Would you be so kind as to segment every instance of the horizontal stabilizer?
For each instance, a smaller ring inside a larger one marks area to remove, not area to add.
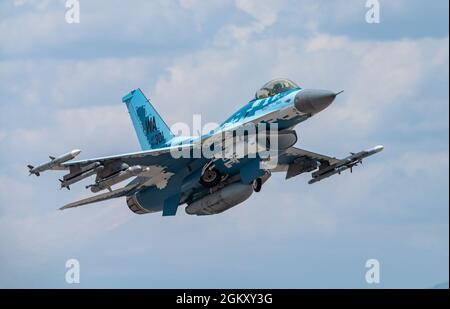
[[[121,197],[126,195],[135,189],[137,185],[138,184],[134,183],[119,189],[97,195],[87,198],[74,202],[68,204],[58,209],[62,210],[70,208],[78,207],[80,206],[89,204],[110,199],[115,198]]]

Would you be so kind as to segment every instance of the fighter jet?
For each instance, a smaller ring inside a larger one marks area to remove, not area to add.
[[[276,172],[284,172],[289,179],[304,173],[311,173],[310,185],[347,170],[351,171],[367,157],[382,151],[384,147],[380,146],[354,153],[342,159],[320,154],[295,147],[298,139],[295,126],[311,118],[328,107],[340,93],[326,90],[303,89],[289,79],[276,79],[267,83],[256,92],[255,97],[216,128],[208,133],[192,137],[176,137],[140,89],[133,90],[122,98],[128,109],[142,151],[83,160],[72,161],[81,151],[77,149],[58,157],[50,157],[50,161],[35,167],[28,165],[30,174],[38,175],[47,170],[65,170],[69,172],[60,179],[61,188],[67,188],[83,179],[96,175],[94,182],[85,187],[98,194],[63,206],[61,210],[89,204],[114,198],[125,197],[127,206],[136,214],[162,212],[162,216],[175,216],[180,205],[186,205],[185,212],[190,215],[211,215],[221,213],[245,201],[255,192],[260,192],[264,183]],[[127,179],[132,180],[123,186],[117,185]]]

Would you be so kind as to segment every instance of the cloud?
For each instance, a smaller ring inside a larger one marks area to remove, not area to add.
[[[262,1],[242,0],[236,0],[235,2],[236,8],[252,17],[252,22],[243,25],[227,24],[220,28],[213,41],[213,45],[219,47],[224,47],[236,44],[241,44],[254,38],[254,36],[264,33],[268,28],[276,23],[280,12],[287,2],[281,1],[266,0]]]
[[[420,175],[426,173],[430,178],[438,174],[443,170],[447,170],[449,167],[449,151],[419,152],[415,152],[413,151],[402,154],[404,155],[398,160],[403,163],[400,167],[407,176],[412,177]],[[426,160],[427,164],[424,164],[424,160]]]
[[[0,39],[15,44],[1,44],[0,53],[4,58],[60,58],[71,59],[126,56],[131,55],[138,56],[147,55],[150,50],[152,54],[159,54],[164,55],[169,49],[173,52],[188,50],[201,43],[202,36],[215,29],[216,17],[223,8],[227,5],[226,1],[216,1],[206,4],[199,5],[194,2],[181,2],[177,0],[157,1],[139,1],[125,10],[120,7],[121,1],[114,0],[105,5],[100,2],[88,1],[80,3],[80,16],[81,22],[77,24],[68,24],[65,20],[66,9],[64,0],[56,1],[40,1],[26,2],[20,6],[9,6],[7,2],[0,4],[5,15],[0,22]]]
[[[266,27],[275,24],[278,18],[278,14],[285,5],[285,1],[265,0],[260,1],[244,0],[235,0],[236,7],[249,15],[255,19],[261,27]]]

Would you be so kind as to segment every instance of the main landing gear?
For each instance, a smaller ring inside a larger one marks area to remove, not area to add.
[[[200,178],[200,183],[207,188],[211,188],[219,184],[221,180],[221,173],[216,169],[209,169],[207,167]]]

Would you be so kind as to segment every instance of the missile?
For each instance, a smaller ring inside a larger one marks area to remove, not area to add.
[[[361,161],[363,159],[380,152],[384,150],[384,146],[380,145],[379,145],[372,148],[365,150],[359,152],[355,154],[350,154],[352,155],[344,159],[344,161],[346,161],[349,163]]]
[[[76,173],[70,173],[64,176],[63,179],[58,179],[61,183],[61,185],[60,189],[65,188],[69,189],[70,191],[70,185],[75,183],[83,179],[95,174],[105,167],[98,162],[94,162],[94,163],[88,165],[82,168]]]
[[[338,168],[337,168],[326,173],[318,176],[313,177],[312,179],[308,181],[308,184],[312,184],[320,181],[324,179],[332,176],[336,174],[339,174],[344,171],[352,167],[348,166],[342,166]]]
[[[339,162],[324,169],[316,171],[317,172],[312,173],[312,179],[307,183],[312,184],[324,179],[340,173],[348,169],[350,169],[351,172],[353,167],[362,162],[362,158],[363,159],[380,152],[384,149],[384,146],[380,145],[374,147],[370,149],[364,150],[357,153],[353,153]]]
[[[377,153],[378,153],[384,150],[384,146],[380,145],[379,145],[377,146],[376,146],[371,149],[367,150],[368,154],[371,155]]]
[[[47,170],[51,169],[67,161],[71,160],[77,156],[82,151],[78,149],[75,149],[71,151],[58,157],[49,156],[50,159],[51,160],[36,167],[35,167],[31,165],[26,165],[28,166],[30,175],[35,174],[36,176],[40,176],[40,173]]]
[[[131,177],[136,176],[147,170],[148,168],[144,168],[139,165],[131,166],[124,170],[117,172],[112,175],[102,179],[98,181],[94,184],[86,186],[86,188],[90,188],[93,193],[96,193],[102,190],[107,189],[111,191],[111,186],[127,179]]]

